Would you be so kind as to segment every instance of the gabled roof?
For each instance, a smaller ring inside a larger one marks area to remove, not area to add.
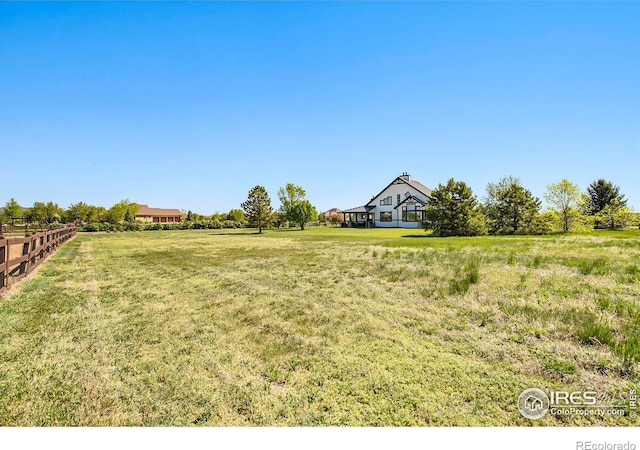
[[[412,202],[414,202],[419,204],[423,207],[427,203],[417,197],[410,195],[403,200],[397,205],[393,208],[396,209],[405,203]]]
[[[431,195],[432,190],[427,187],[421,183],[417,181],[413,180],[409,180],[411,181],[407,181],[407,183],[428,197]]]
[[[392,185],[399,182],[404,183],[412,187],[428,197],[431,195],[431,189],[430,189],[421,183],[417,181],[413,180],[407,180],[402,176],[398,176],[390,183],[376,195],[372,197],[371,201],[366,204],[371,206],[371,202],[381,194]]]
[[[136,216],[182,216],[182,212],[178,209],[151,208],[147,205],[141,204],[137,213]]]

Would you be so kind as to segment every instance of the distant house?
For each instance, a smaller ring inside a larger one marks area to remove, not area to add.
[[[152,208],[147,205],[143,205],[141,204],[135,218],[136,221],[140,221],[146,223],[171,223],[180,222],[182,218],[182,213],[179,209],[174,209]]]
[[[342,212],[346,226],[420,228],[420,222],[424,219],[426,201],[431,194],[431,189],[419,182],[411,179],[410,174],[404,173],[396,178],[366,204],[361,206],[344,210]]]
[[[338,219],[338,220],[342,218],[341,216],[342,212],[339,208],[333,208],[321,213],[325,218],[327,220]]]

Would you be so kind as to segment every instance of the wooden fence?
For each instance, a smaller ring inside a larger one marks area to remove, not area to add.
[[[25,237],[5,238],[0,240],[0,293],[9,288],[10,285],[25,277],[58,248],[76,234],[76,227],[73,225],[67,225],[62,227],[30,235]]]

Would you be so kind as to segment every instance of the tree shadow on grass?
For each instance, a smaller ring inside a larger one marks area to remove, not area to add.
[[[251,230],[234,232],[231,232],[209,233],[209,235],[216,236],[238,236],[257,235],[261,234],[255,229]],[[297,229],[264,229],[262,234],[283,233],[288,232],[297,232],[301,231],[299,228]]]
[[[214,236],[240,236],[255,235],[259,235],[261,234],[257,231],[245,231],[241,232],[233,232],[213,233],[209,233],[209,235]]]

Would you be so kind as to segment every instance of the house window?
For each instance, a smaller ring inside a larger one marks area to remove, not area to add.
[[[402,207],[402,222],[415,222],[419,221],[424,220],[424,211],[417,210],[417,205],[414,203],[409,203]]]
[[[391,222],[392,220],[392,212],[390,211],[386,212],[380,212],[380,221],[383,222]]]
[[[392,205],[392,198],[391,196],[387,196],[386,198],[380,200],[380,205],[383,206],[388,205]]]
[[[397,194],[397,204],[400,204],[401,200],[401,198],[400,194]]]

